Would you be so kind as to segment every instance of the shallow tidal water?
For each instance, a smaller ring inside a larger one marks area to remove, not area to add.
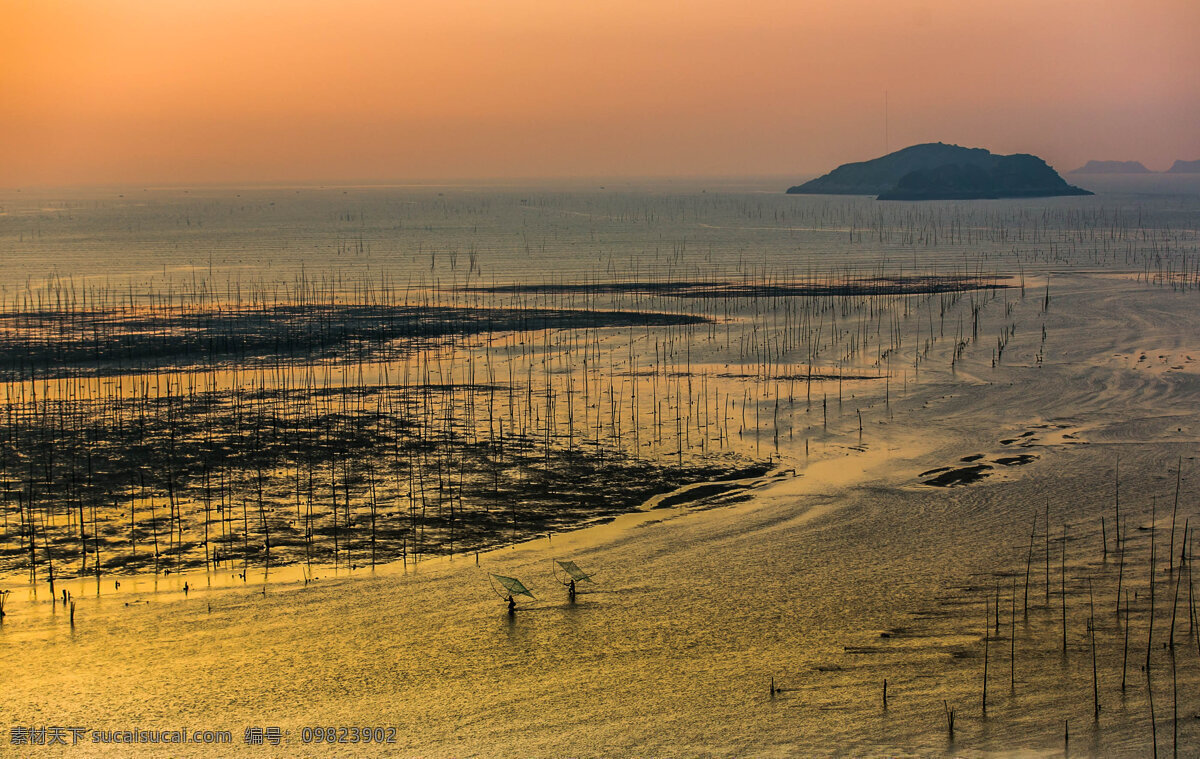
[[[1057,264],[1046,240],[1019,244],[1042,249],[1027,291],[985,308],[980,339],[951,367],[952,344],[939,340],[918,367],[910,365],[923,344],[910,338],[894,358],[893,380],[886,391],[869,382],[839,404],[828,396],[822,434],[782,436],[776,473],[739,502],[687,504],[635,512],[604,524],[480,553],[370,569],[317,569],[311,583],[295,568],[180,576],[68,580],[78,606],[73,628],[63,607],[12,577],[0,639],[4,713],[13,725],[75,725],[97,730],[182,728],[231,731],[233,744],[126,750],[92,744],[38,752],[83,755],[593,756],[998,755],[1146,756],[1153,748],[1192,756],[1200,738],[1200,650],[1187,601],[1190,572],[1164,572],[1178,465],[1182,462],[1174,553],[1180,554],[1184,521],[1198,521],[1196,455],[1200,438],[1200,340],[1194,330],[1200,295],[1121,274],[1120,244],[1090,240]],[[394,746],[305,744],[306,726],[395,726]],[[631,191],[622,225],[644,224],[678,244],[679,232],[654,226],[652,210],[708,203],[685,193],[639,202]],[[1125,194],[1081,201],[1081,211],[1145,206],[1176,219],[1192,201]],[[509,619],[486,573],[519,577],[537,595]],[[845,232],[783,233],[770,215],[767,252],[787,261],[793,234],[813,251]],[[553,558],[571,559],[597,574],[571,605],[555,580]],[[952,487],[931,487],[922,473],[984,465],[982,480]],[[1151,507],[1155,507],[1155,633],[1147,636]],[[863,240],[838,250],[863,264],[897,254]],[[282,745],[246,746],[245,728],[279,726]],[[993,367],[989,342],[1010,324],[1017,326],[1001,361]],[[1137,594],[1128,617],[1117,614],[1116,577]],[[821,404],[791,408],[800,428],[818,426]],[[1090,618],[1094,620],[1100,717],[1094,719]],[[1113,534],[1118,457],[1124,558]],[[1174,692],[1167,636],[1172,607],[1177,611]],[[1144,665],[1149,638],[1155,717],[1152,725]],[[971,243],[931,250],[948,267]],[[997,258],[1019,243],[1005,239],[977,246]],[[759,233],[742,232],[729,243],[753,251]],[[752,198],[721,200],[720,209],[753,208]],[[987,717],[983,716],[984,647],[988,666]],[[1048,270],[1051,284],[1048,308],[1039,289]],[[1060,627],[1066,598],[1066,650]],[[956,711],[952,737],[945,710]]]

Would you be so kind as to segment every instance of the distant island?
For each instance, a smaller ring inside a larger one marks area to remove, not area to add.
[[[1072,174],[1131,174],[1156,173],[1148,169],[1141,163],[1137,161],[1108,161],[1090,160],[1084,166],[1067,173]],[[1190,161],[1176,160],[1171,168],[1161,173],[1200,173],[1200,160]]]
[[[1073,174],[1133,174],[1152,173],[1142,163],[1135,161],[1095,160],[1089,160],[1085,165],[1068,173]]]
[[[835,194],[876,195],[879,200],[937,200],[1023,198],[1080,195],[1092,195],[1089,191],[1068,184],[1040,158],[1029,154],[995,155],[984,149],[963,147],[938,142],[914,145],[870,161],[845,164],[823,176],[787,190],[788,194]]]

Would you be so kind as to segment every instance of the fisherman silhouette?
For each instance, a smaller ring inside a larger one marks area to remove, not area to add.
[[[508,605],[508,613],[511,617],[515,614],[516,608],[516,603],[512,595],[510,594],[506,598]]]
[[[568,592],[569,602],[574,603],[576,600],[576,582],[573,578],[568,585]]]

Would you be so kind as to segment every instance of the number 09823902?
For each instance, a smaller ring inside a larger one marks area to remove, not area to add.
[[[366,743],[395,744],[397,737],[397,728],[393,727],[375,726],[314,726],[301,729],[301,742],[305,744],[355,744]]]

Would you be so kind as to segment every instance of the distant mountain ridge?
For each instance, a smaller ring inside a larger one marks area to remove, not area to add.
[[[982,199],[1091,195],[1089,191],[1070,185],[1040,158],[1029,154],[997,155],[980,148],[968,148],[938,142],[914,145],[873,160],[844,164],[823,176],[787,190],[788,194],[840,194],[875,195],[881,200],[927,200]]]
[[[1068,173],[1073,174],[1118,174],[1151,173],[1149,169],[1137,161],[1093,160],[1089,160],[1085,165]]]
[[[1200,173],[1200,160],[1188,161],[1180,160],[1176,160],[1167,173]]]

